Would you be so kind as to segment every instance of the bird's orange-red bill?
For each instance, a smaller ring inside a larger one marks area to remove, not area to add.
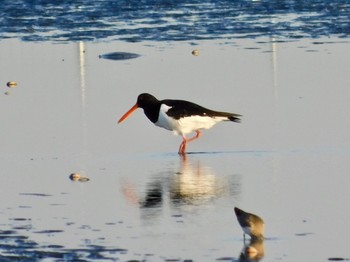
[[[119,119],[118,124],[125,120],[127,118],[138,108],[138,104],[136,104],[130,109]]]

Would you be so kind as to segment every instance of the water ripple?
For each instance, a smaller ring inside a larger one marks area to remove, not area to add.
[[[221,0],[217,1],[209,0],[183,0],[179,1],[133,0],[125,1],[105,0],[85,1],[67,0],[61,1],[59,5],[55,0],[20,0],[16,1],[4,0],[0,8],[0,39],[9,38],[20,38],[25,41],[82,41],[105,40],[121,40],[131,42],[136,42],[148,40],[157,41],[168,41],[231,38],[243,38],[265,36],[295,39],[305,37],[315,37],[328,36],[347,37],[350,33],[350,2],[345,0],[311,0],[307,1],[285,0],[243,0],[239,1]]]

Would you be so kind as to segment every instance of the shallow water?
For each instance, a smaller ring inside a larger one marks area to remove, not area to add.
[[[28,43],[9,40],[0,42],[0,66],[1,76],[0,103],[2,130],[0,155],[2,161],[0,201],[0,254],[3,261],[12,259],[52,261],[72,260],[79,261],[238,261],[243,247],[243,236],[233,211],[234,206],[260,215],[266,222],[266,236],[262,261],[326,261],[333,258],[350,258],[347,233],[350,216],[349,191],[349,131],[348,105],[349,97],[349,43],[335,38],[279,43],[267,38],[228,41],[202,41],[198,43],[199,56],[192,56],[193,45],[189,42],[167,43],[152,42],[134,43],[68,43],[64,45],[53,45],[49,43]],[[176,154],[181,139],[164,130],[153,126],[140,111],[118,126],[118,118],[135,103],[138,94],[146,91],[162,98],[183,98],[211,108],[243,114],[242,124],[224,123],[204,132],[203,137],[189,145],[190,153],[185,160]],[[127,52],[139,54],[138,58],[120,61],[101,59],[100,55],[113,52]],[[87,183],[73,182],[68,177],[73,172],[79,172],[91,179]],[[6,81],[18,82],[17,87],[7,88]]]

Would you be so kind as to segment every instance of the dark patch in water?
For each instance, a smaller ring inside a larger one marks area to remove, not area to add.
[[[22,226],[14,226],[13,229],[20,230],[28,230],[32,228],[32,226],[30,225],[26,225]]]
[[[244,150],[240,151],[210,151],[204,152],[206,151],[190,152],[185,153],[188,155],[195,155],[200,154],[207,155],[205,154],[212,155],[217,155],[224,154],[222,155],[229,154],[249,154],[258,155],[256,156],[262,155],[274,153],[274,151],[262,150],[247,150],[243,151]],[[177,153],[176,155],[178,155]]]
[[[18,221],[23,221],[32,220],[29,218],[30,219],[27,218],[13,218],[9,220]]]
[[[280,240],[280,238],[276,237],[265,237],[264,240],[269,241],[273,241]]]
[[[16,234],[16,231],[14,230],[0,230],[0,236],[3,235],[11,235]]]
[[[109,222],[105,223],[105,225],[116,225],[116,223],[114,222]]]
[[[311,235],[314,233],[308,232],[306,233],[297,233],[294,235],[299,236],[304,236]]]
[[[31,196],[32,196],[47,197],[52,196],[52,195],[40,193],[20,193],[20,195]]]
[[[65,232],[62,230],[42,230],[40,231],[36,231],[32,233],[45,234],[52,234]]]
[[[258,50],[262,48],[256,47],[247,47],[243,49],[252,50]]]
[[[220,258],[215,259],[218,261],[235,261],[233,257],[222,257]]]
[[[346,258],[334,257],[330,258],[327,259],[330,261],[347,261],[350,259]]]
[[[49,261],[89,261],[97,259],[97,260],[110,261],[115,261],[116,256],[120,254],[126,254],[128,250],[120,248],[108,248],[96,245],[89,245],[85,248],[71,249],[67,249],[60,245],[50,245],[42,246],[25,236],[18,235],[16,231],[12,230],[0,231],[0,261],[24,261],[22,262],[37,261],[47,259],[52,259]]]
[[[109,53],[101,55],[98,57],[100,58],[112,60],[127,60],[137,58],[141,56],[139,54],[124,52],[111,52],[113,53]]]
[[[47,248],[57,249],[61,249],[65,247],[64,246],[58,245],[48,245]]]

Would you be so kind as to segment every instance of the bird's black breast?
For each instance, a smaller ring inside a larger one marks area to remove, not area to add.
[[[161,105],[159,104],[154,104],[154,105],[147,107],[143,108],[144,110],[144,112],[147,117],[151,122],[156,123],[158,120],[160,108]]]

